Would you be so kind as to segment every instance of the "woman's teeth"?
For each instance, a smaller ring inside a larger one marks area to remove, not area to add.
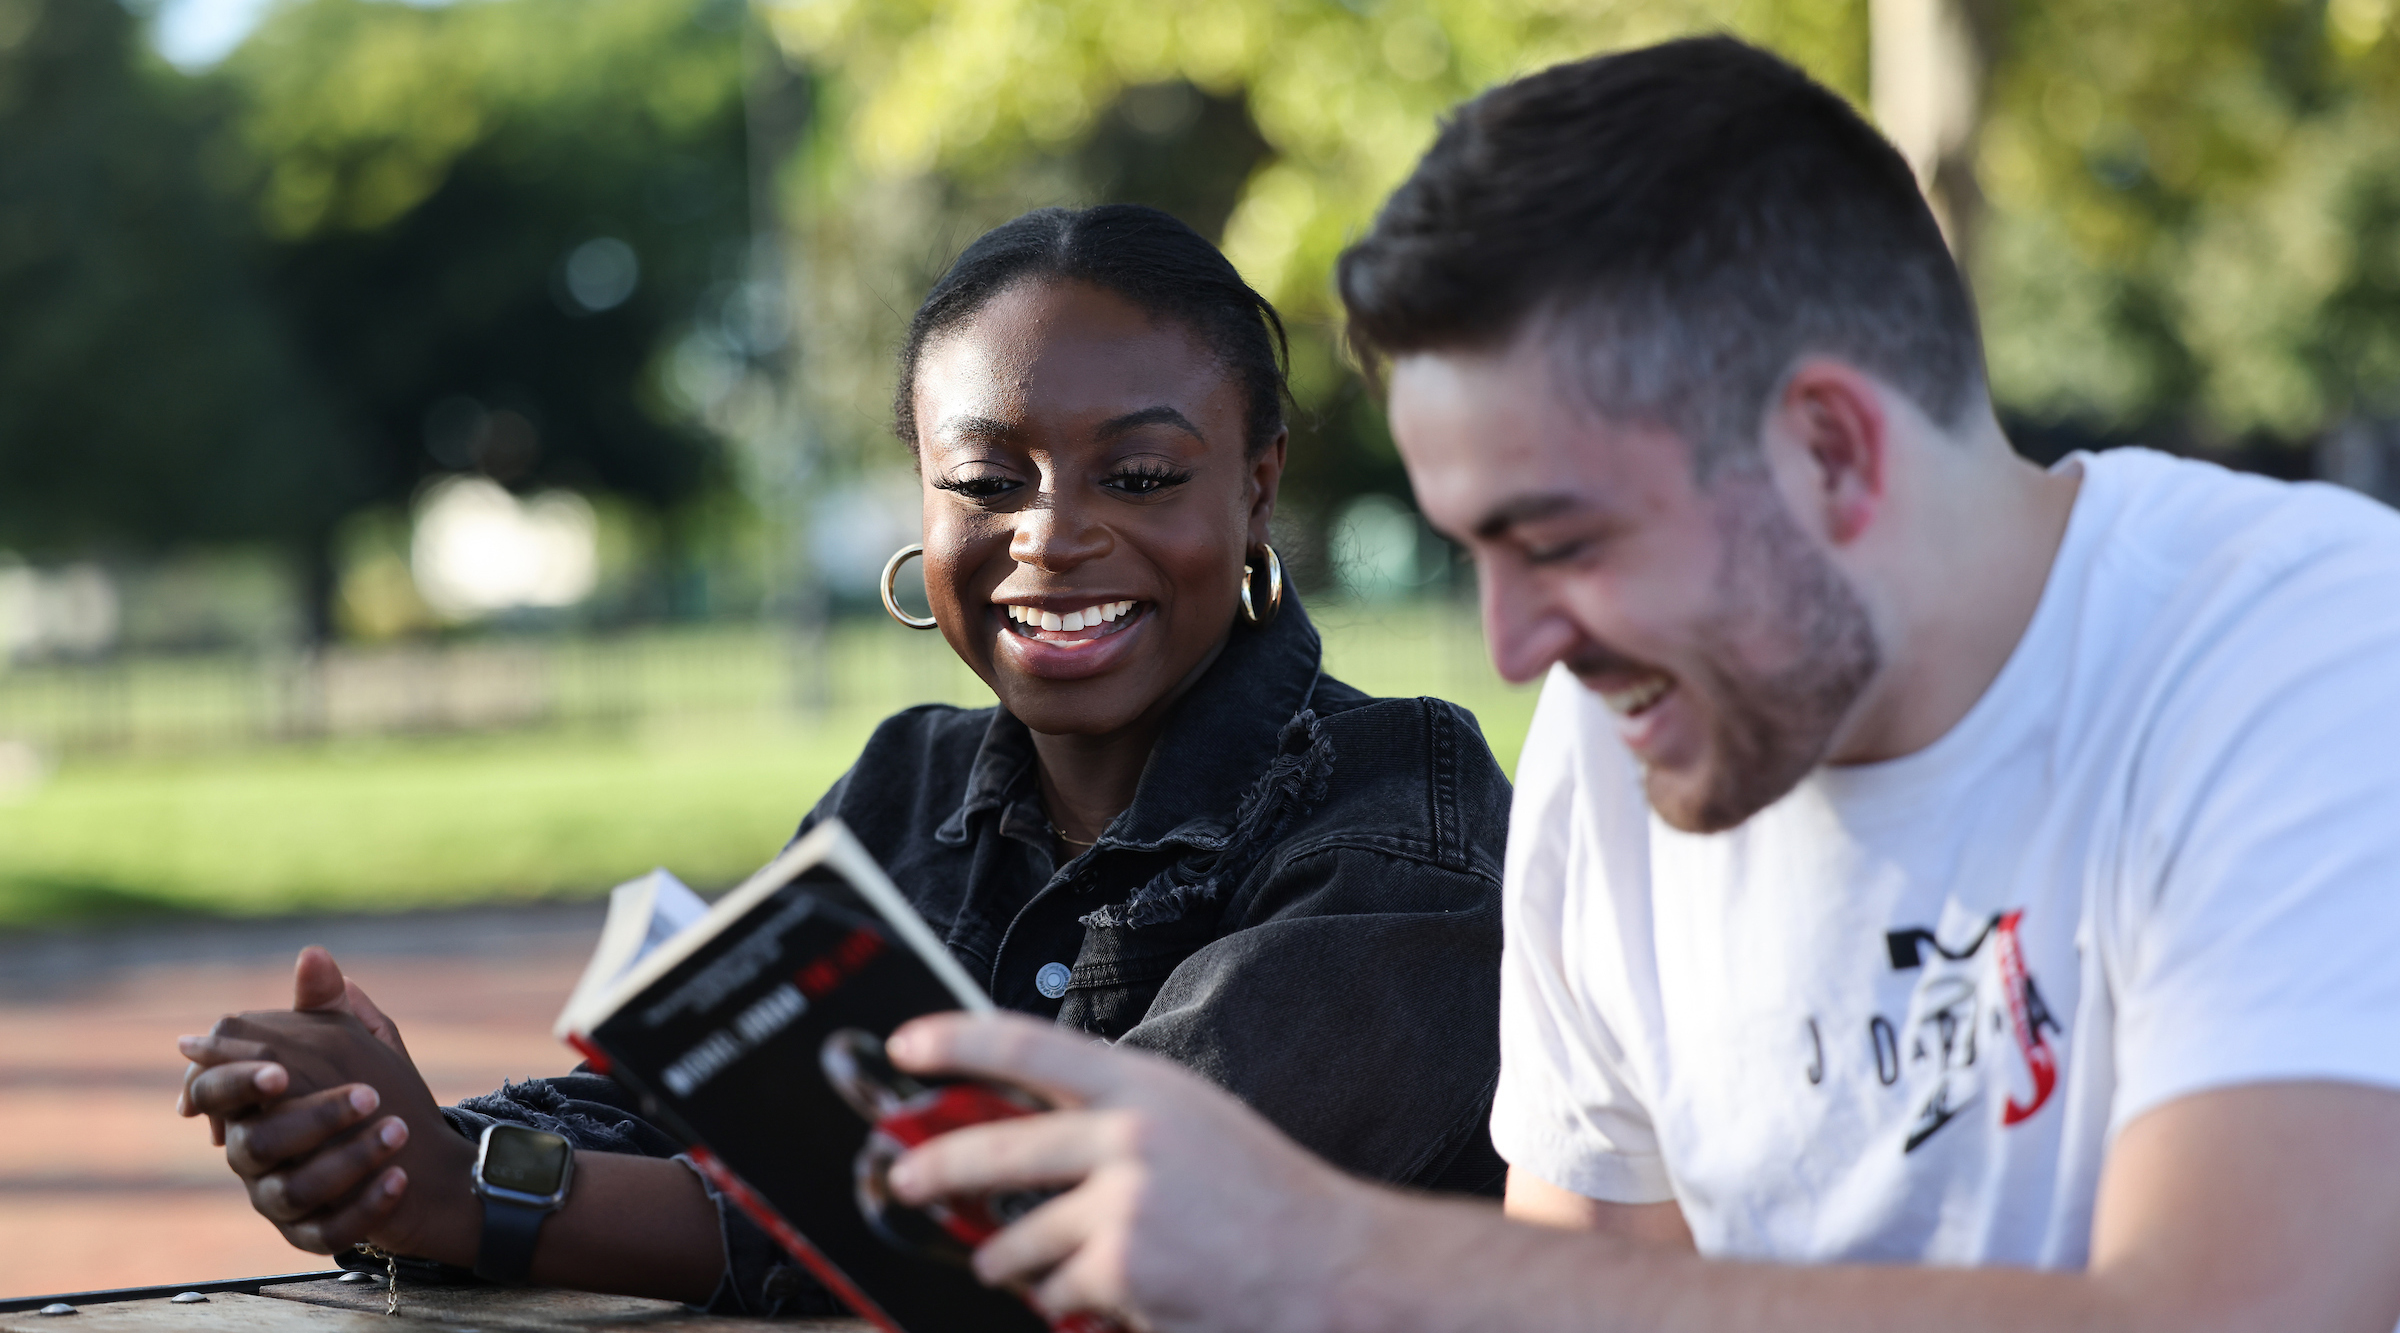
[[[1621,716],[1631,717],[1641,713],[1654,705],[1673,689],[1673,680],[1663,675],[1650,675],[1630,684],[1600,691],[1607,707]]]
[[[1009,605],[1003,607],[1011,620],[1025,625],[1029,628],[1050,631],[1077,631],[1115,621],[1130,613],[1137,603],[1128,600],[1100,604],[1063,614],[1025,606]]]

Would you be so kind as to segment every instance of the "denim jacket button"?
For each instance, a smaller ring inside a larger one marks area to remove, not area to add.
[[[1035,976],[1035,985],[1040,994],[1046,998],[1055,1000],[1061,998],[1067,991],[1071,977],[1071,970],[1068,965],[1058,962],[1050,962],[1041,967]]]

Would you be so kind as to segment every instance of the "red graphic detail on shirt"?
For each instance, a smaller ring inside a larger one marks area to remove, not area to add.
[[[2002,1124],[2011,1127],[2033,1116],[2045,1105],[2055,1088],[2058,1076],[2057,1057],[2035,1017],[2029,1010],[2030,988],[2017,931],[2022,909],[2002,914],[1994,933],[1997,965],[2014,1036],[2033,1083],[2031,1100],[2020,1103],[2012,1092],[2005,1102]]]
[[[2001,1048],[2000,1034],[2010,1033],[2031,1085],[2031,1097],[2021,1102],[2014,1091],[2001,1088],[2001,1126],[2012,1127],[2033,1118],[2053,1096],[2060,1078],[2059,1056],[2046,1034],[2064,1035],[2029,967],[2020,933],[2022,909],[1992,913],[1970,939],[1953,946],[1933,928],[1914,927],[1886,932],[1886,945],[1894,971],[1928,970],[1912,997],[1907,1017],[1898,1023],[1879,1014],[1869,1019],[1878,1079],[1886,1088],[1910,1078],[1909,1095],[1920,1104],[1901,1146],[1904,1154],[1916,1152],[1977,1101],[1999,1076],[1988,1055]]]

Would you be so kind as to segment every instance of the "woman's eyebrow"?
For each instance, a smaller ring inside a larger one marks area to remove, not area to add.
[[[1113,418],[1101,424],[1095,432],[1100,439],[1108,439],[1143,426],[1161,424],[1174,427],[1205,443],[1205,437],[1196,425],[1175,408],[1163,404],[1145,408]]]
[[[965,415],[950,418],[942,422],[937,433],[941,437],[965,442],[998,443],[1009,441],[1015,434],[1015,429],[1010,423],[993,418]]]

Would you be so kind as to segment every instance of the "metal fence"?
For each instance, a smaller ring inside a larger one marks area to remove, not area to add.
[[[673,717],[895,706],[903,699],[988,700],[989,694],[934,637],[875,632],[864,624],[839,627],[815,641],[761,626],[653,631],[603,639],[527,638],[369,648],[336,647],[313,653],[147,657],[25,667],[0,672],[0,740],[31,745],[50,755],[195,751],[337,738],[569,726],[613,726]]]
[[[817,639],[756,625],[651,630],[604,638],[524,637],[382,647],[336,647],[313,653],[150,656],[0,669],[0,745],[28,746],[50,758],[200,751],[346,738],[542,728],[627,726],[683,718],[862,711],[880,715],[917,702],[985,703],[992,697],[938,637],[863,620],[838,623]],[[1485,659],[1471,608],[1446,601],[1311,608],[1326,638],[1329,668],[1376,694],[1438,694],[1477,706],[1500,688]]]

